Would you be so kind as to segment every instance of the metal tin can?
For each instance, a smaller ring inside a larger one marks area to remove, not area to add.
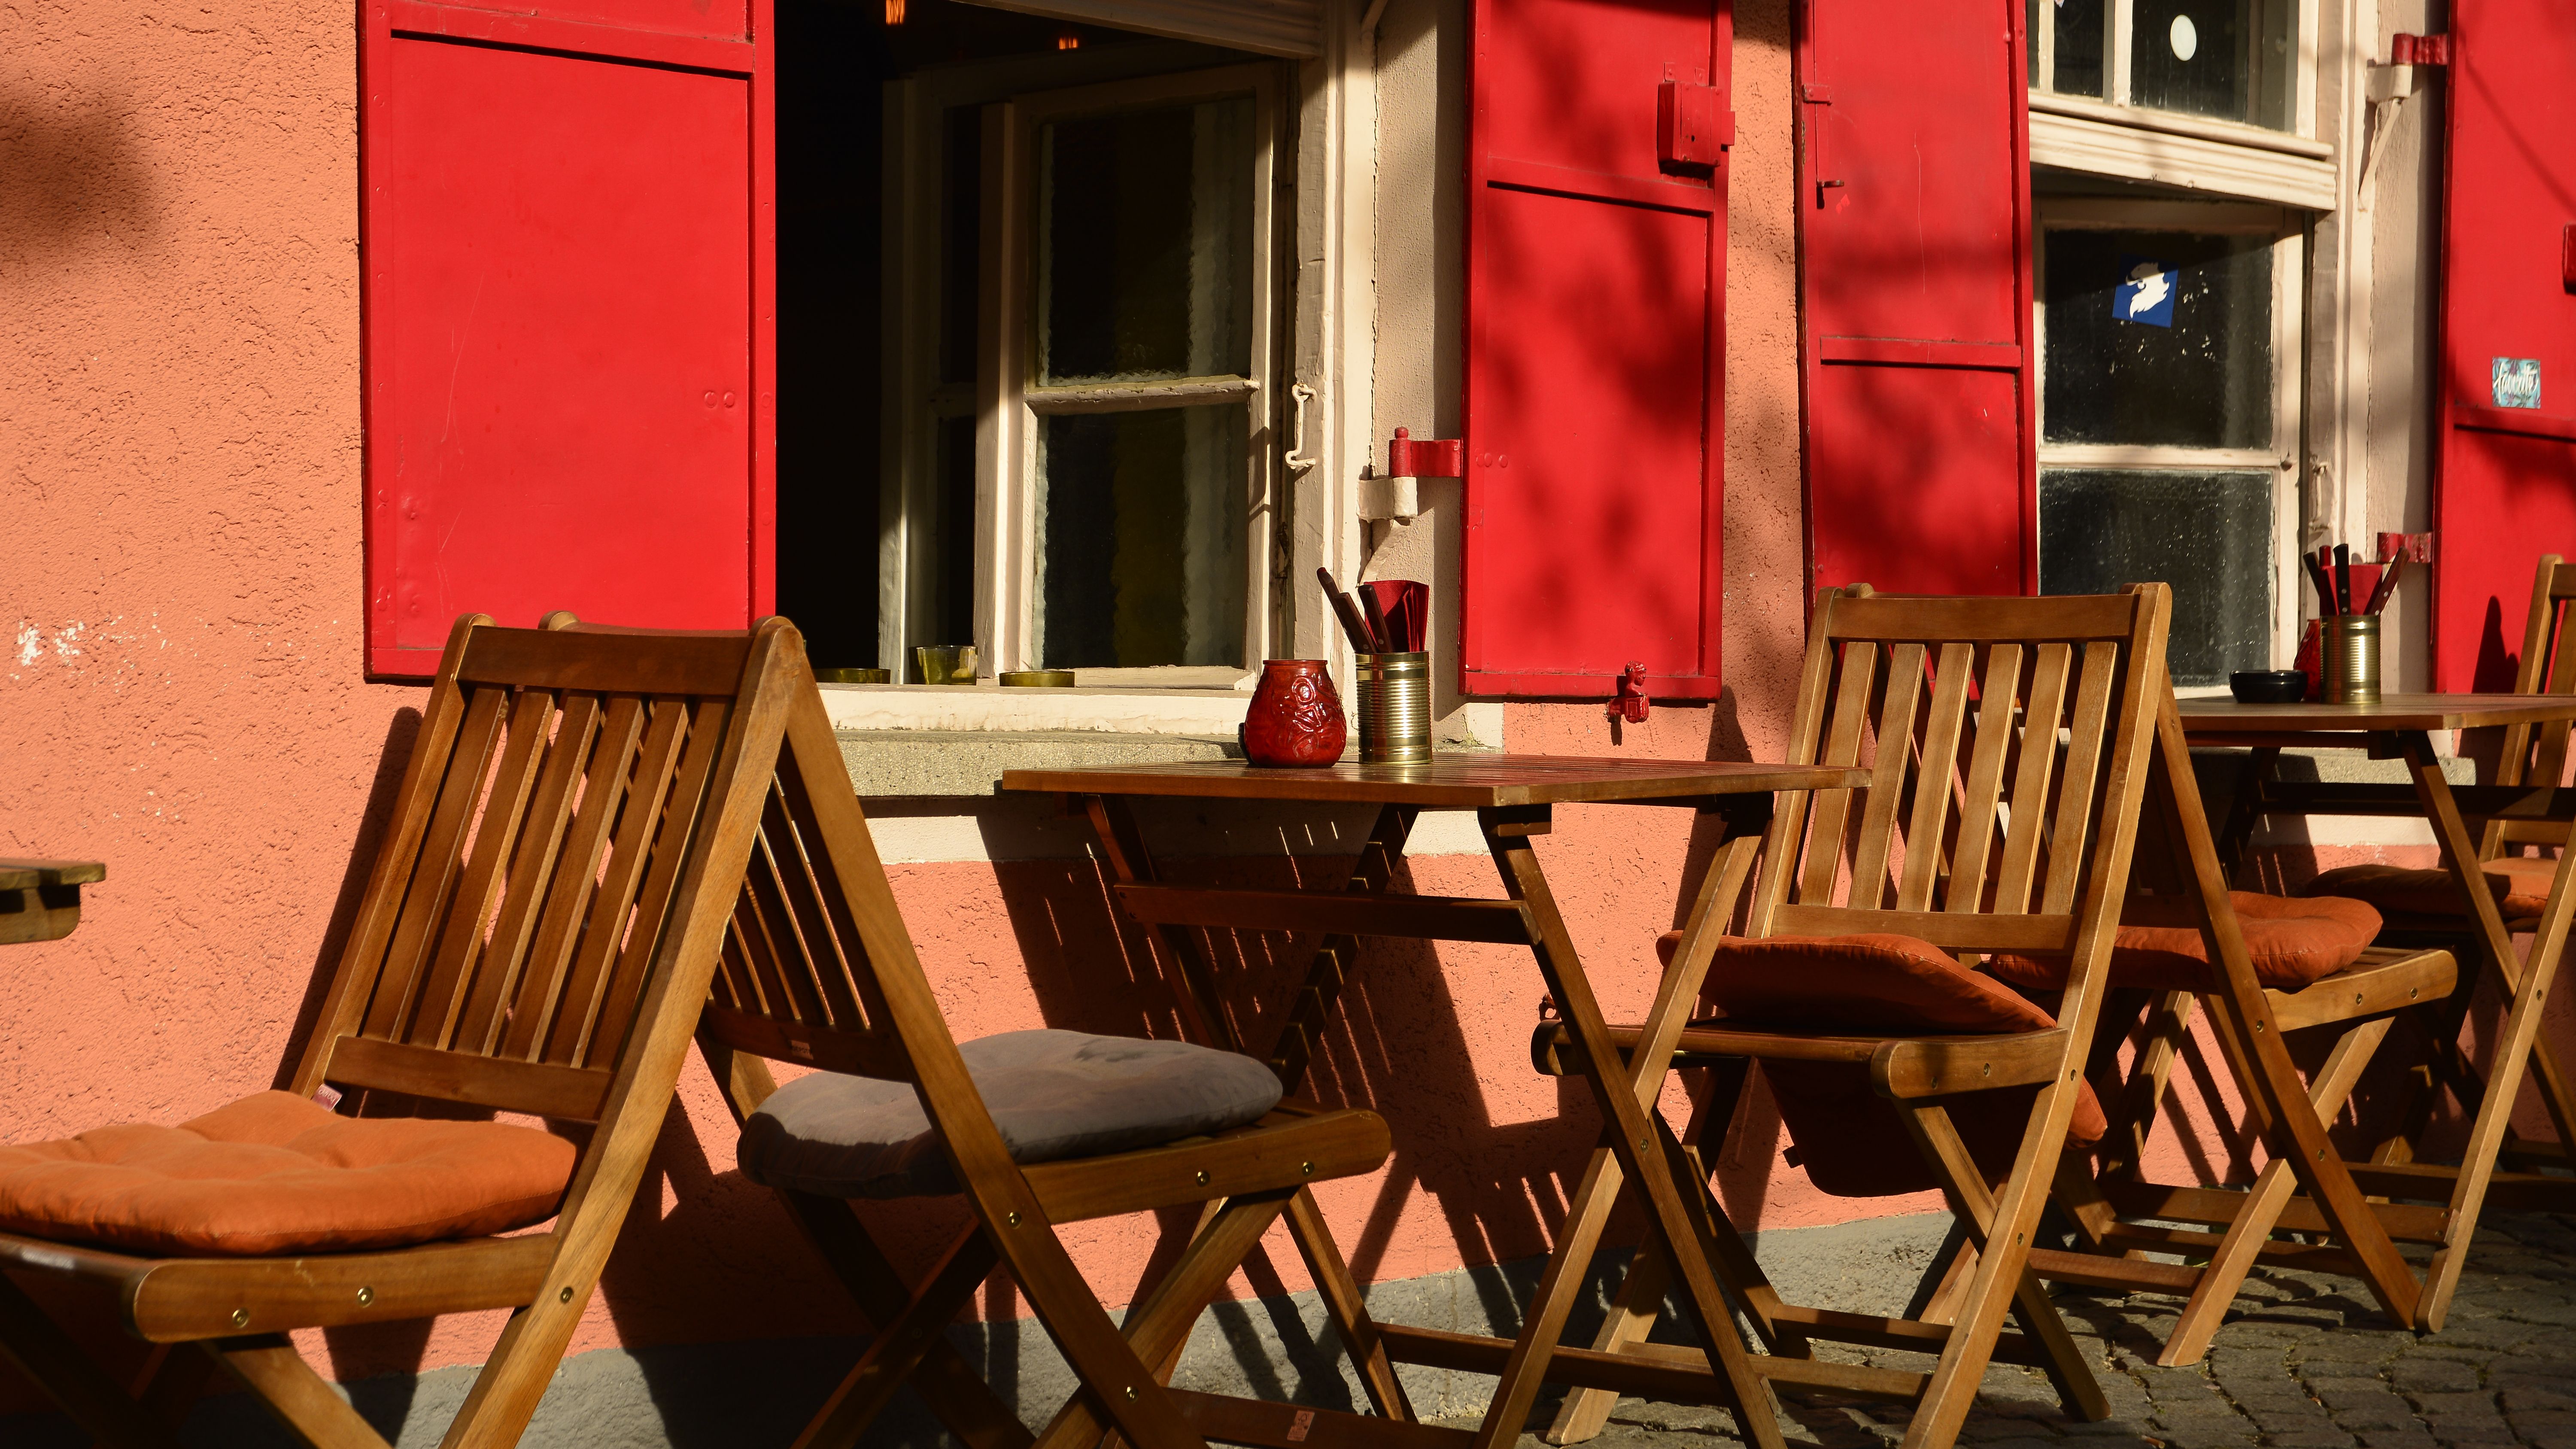
[[[1423,763],[1431,758],[1429,655],[1425,651],[1357,655],[1357,712],[1360,728],[1360,759],[1362,763]]]
[[[2323,621],[2321,686],[2323,703],[2376,704],[2381,698],[2380,616],[2371,614],[2331,616]]]

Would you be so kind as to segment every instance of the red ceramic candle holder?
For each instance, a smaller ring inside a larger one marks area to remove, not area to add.
[[[1347,741],[1347,724],[1336,689],[1322,660],[1266,660],[1239,736],[1248,761],[1256,766],[1321,768],[1338,762]]]

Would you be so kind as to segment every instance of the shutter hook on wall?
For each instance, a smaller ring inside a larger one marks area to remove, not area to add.
[[[1631,661],[1616,681],[1614,698],[1607,713],[1612,717],[1633,724],[1642,723],[1648,718],[1650,703],[1647,696],[1646,667],[1642,662]]]
[[[1291,473],[1301,473],[1316,466],[1320,458],[1302,453],[1305,434],[1306,404],[1317,396],[1317,390],[1309,384],[1299,382],[1291,386],[1292,410],[1290,448],[1282,455],[1282,463]]]

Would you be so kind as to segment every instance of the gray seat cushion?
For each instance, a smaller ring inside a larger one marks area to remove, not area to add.
[[[1230,1129],[1257,1121],[1281,1100],[1282,1086],[1269,1068],[1252,1058],[1184,1043],[1033,1029],[963,1043],[959,1051],[1013,1159],[1023,1165],[1117,1152]],[[893,1198],[957,1193],[961,1188],[911,1084],[819,1071],[782,1086],[745,1124],[736,1159],[747,1177],[766,1185],[846,1198]]]

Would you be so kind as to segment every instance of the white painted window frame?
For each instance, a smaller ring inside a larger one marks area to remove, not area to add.
[[[2300,214],[2278,207],[2222,202],[2139,201],[2040,197],[2035,207],[2033,241],[2035,334],[2039,349],[2039,471],[2065,467],[2183,471],[2262,470],[2274,477],[2270,617],[2273,667],[2286,667],[2295,656],[2301,627],[2298,550],[2303,535],[2299,462],[2302,452],[2305,264],[2305,229]],[[2046,441],[2046,238],[2049,231],[2137,229],[2272,237],[2273,434],[2270,446],[2259,448],[2199,448],[2168,446],[2051,444]]]
[[[2036,165],[2106,175],[2224,196],[2324,211],[2336,208],[2339,192],[2335,144],[2318,136],[2319,0],[2266,0],[2294,10],[2288,128],[2278,129],[2154,109],[2131,103],[2131,31],[2135,0],[2106,0],[2105,96],[2100,99],[2054,92],[2055,42],[2051,0],[2041,0],[2030,93],[2032,161]]]
[[[1245,610],[1240,667],[1079,668],[1076,676],[1084,686],[1247,688],[1268,648],[1278,507],[1286,489],[1273,422],[1280,390],[1274,383],[1282,291],[1276,256],[1281,66],[1252,63],[1036,92],[990,106],[985,113],[984,279],[978,388],[976,629],[995,671],[1037,668],[1039,450],[1040,418],[1233,401],[1247,408],[1245,460]],[[1037,137],[1049,121],[1247,94],[1254,100],[1251,329],[1248,375],[1043,386],[1035,379]]]

